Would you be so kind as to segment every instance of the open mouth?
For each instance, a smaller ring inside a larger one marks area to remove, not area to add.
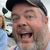
[[[24,28],[22,29],[23,28],[19,29],[17,33],[18,33],[18,36],[19,40],[18,38],[19,42],[25,43],[28,43],[29,41],[29,43],[33,41],[33,32],[31,28]]]
[[[32,35],[32,33],[23,33],[25,34],[20,34],[21,39],[22,38],[26,37],[30,38]]]
[[[31,38],[32,34],[33,33],[24,33],[19,35],[21,36],[19,37],[24,38]]]
[[[32,39],[33,32],[32,34],[32,32],[30,33],[20,33],[19,36],[22,43],[27,43],[31,41]]]

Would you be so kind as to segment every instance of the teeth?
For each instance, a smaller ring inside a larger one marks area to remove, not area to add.
[[[23,32],[20,34],[27,34],[27,32]]]

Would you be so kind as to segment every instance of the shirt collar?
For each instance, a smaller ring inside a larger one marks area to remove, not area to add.
[[[50,50],[50,42],[49,40],[47,48],[46,49],[46,50]]]

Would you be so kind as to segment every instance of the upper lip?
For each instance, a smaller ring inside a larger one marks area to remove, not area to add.
[[[33,33],[33,32],[29,27],[25,28],[27,27],[23,28],[18,28],[17,32],[20,37],[22,38],[22,36],[24,36],[28,35],[28,37],[31,37]]]
[[[28,33],[28,34],[33,32],[31,31],[19,31],[18,34],[24,34]]]
[[[28,27],[22,27],[17,29],[17,33],[20,34],[32,33],[33,32],[32,29],[27,26]]]

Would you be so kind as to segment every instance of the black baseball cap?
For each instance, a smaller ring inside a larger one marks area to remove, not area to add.
[[[17,4],[26,2],[32,5],[36,5],[37,6],[43,11],[46,16],[47,16],[47,10],[43,3],[42,4],[41,0],[7,0],[6,4],[6,8],[10,11],[12,11],[13,6],[15,6]]]

